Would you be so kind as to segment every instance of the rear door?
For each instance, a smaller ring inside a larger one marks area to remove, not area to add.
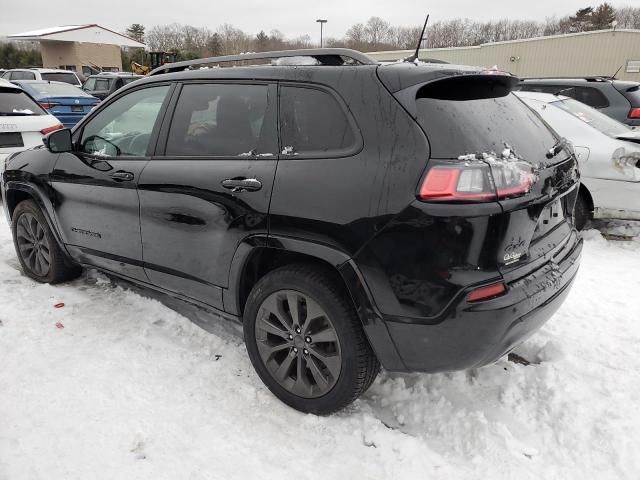
[[[185,83],[175,95],[162,128],[157,155],[153,157],[143,172],[138,185],[140,200],[141,227],[145,270],[151,282],[166,289],[218,308],[223,308],[222,292],[228,285],[228,277],[232,258],[240,242],[250,236],[266,236],[268,227],[268,211],[277,162],[276,85],[267,83]]]
[[[136,186],[142,171],[149,159],[149,152],[159,127],[159,117],[166,105],[170,85],[155,85],[131,91],[112,102],[98,112],[74,133],[75,148],[73,152],[60,154],[51,176],[51,185],[54,192],[56,217],[63,240],[75,256],[85,262],[132,278],[146,280],[142,266],[142,249],[140,233],[139,202]]]

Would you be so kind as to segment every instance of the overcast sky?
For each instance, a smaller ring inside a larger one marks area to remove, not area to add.
[[[535,0],[531,1],[515,0],[453,0],[430,2],[411,0],[375,0],[371,1],[355,0],[321,0],[310,2],[291,0],[235,0],[229,1],[201,0],[164,1],[152,0],[110,0],[106,2],[37,0],[19,1],[0,0],[0,36],[59,25],[94,23],[118,31],[124,31],[131,23],[141,23],[148,29],[154,25],[176,22],[198,26],[205,26],[213,30],[223,23],[229,23],[247,32],[256,33],[262,29],[267,32],[276,28],[290,38],[305,34],[311,35],[314,40],[319,36],[319,29],[314,20],[326,17],[325,36],[342,37],[349,26],[364,21],[371,16],[380,16],[395,25],[411,26],[421,24],[427,12],[431,14],[431,21],[460,17],[475,20],[485,20],[501,18],[542,20],[551,16],[562,16],[590,4],[587,0]],[[615,7],[640,4],[640,0],[608,0]],[[596,0],[591,5],[595,6],[602,1]]]

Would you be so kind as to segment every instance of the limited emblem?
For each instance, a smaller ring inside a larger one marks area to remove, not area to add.
[[[503,259],[505,263],[505,265],[508,265],[517,262],[523,254],[521,253],[516,252],[512,252],[505,255],[504,255]]]

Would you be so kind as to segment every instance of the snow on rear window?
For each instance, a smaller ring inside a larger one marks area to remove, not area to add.
[[[0,115],[5,116],[11,116],[12,114],[25,115],[42,115],[46,114],[42,108],[23,92],[15,89],[0,89]]]

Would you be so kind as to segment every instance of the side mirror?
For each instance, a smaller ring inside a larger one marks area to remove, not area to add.
[[[73,150],[72,137],[70,129],[65,128],[51,133],[45,139],[45,144],[48,150],[53,153],[59,153],[70,152]]]

